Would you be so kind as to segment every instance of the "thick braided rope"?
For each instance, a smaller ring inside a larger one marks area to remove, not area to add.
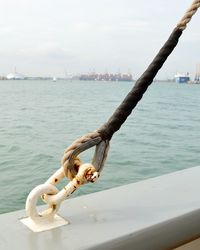
[[[170,36],[167,41],[153,60],[147,69],[137,81],[132,89],[128,94],[124,100],[116,110],[107,122],[100,127],[96,132],[89,134],[78,139],[69,147],[65,151],[62,161],[63,166],[65,175],[71,180],[77,175],[78,169],[82,163],[78,157],[73,158],[73,154],[77,149],[79,147],[88,141],[88,142],[95,138],[100,138],[105,142],[109,142],[115,132],[119,130],[121,126],[125,121],[140,100],[147,89],[152,82],[157,73],[173,50],[176,46],[183,31],[186,27],[192,17],[200,6],[200,0],[195,0],[172,32]],[[109,147],[107,145],[106,150],[98,151],[100,155],[103,151],[104,157],[101,165],[103,166],[106,158]],[[71,159],[72,165],[70,162]]]
[[[186,12],[182,19],[180,21],[177,25],[178,28],[182,30],[184,30],[185,29],[187,25],[190,21],[192,17],[196,12],[200,6],[200,0],[195,0],[190,7]]]
[[[132,89],[125,98],[123,102],[119,106],[107,122],[101,126],[98,130],[101,136],[104,140],[106,139],[110,140],[115,132],[119,130],[121,126],[125,121],[140,100],[147,89],[152,82],[157,73],[173,50],[176,46],[183,31],[186,27],[187,23],[191,20],[191,17],[195,14],[197,10],[200,6],[200,0],[195,0],[189,9],[178,24],[171,34],[167,41],[153,60],[147,69],[137,81]]]

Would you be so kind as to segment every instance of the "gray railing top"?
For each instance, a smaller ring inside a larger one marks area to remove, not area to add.
[[[50,250],[57,249],[61,250],[86,249],[112,249],[159,250],[169,249],[175,247],[195,238],[200,237],[200,198],[199,194],[200,182],[200,166],[199,166],[139,182],[120,187],[83,196],[65,201],[60,210],[60,215],[70,221],[69,225],[63,226],[55,229],[40,233],[34,233],[19,221],[25,214],[24,210],[0,215],[0,249],[5,250],[15,249],[16,250]]]

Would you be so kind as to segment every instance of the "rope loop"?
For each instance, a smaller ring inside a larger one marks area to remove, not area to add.
[[[103,140],[99,132],[95,131],[95,132],[87,134],[84,136],[76,140],[64,151],[64,155],[61,162],[63,167],[64,172],[66,177],[71,180],[77,175],[79,168],[82,163],[78,155],[83,152],[92,147],[96,146],[95,152],[93,157],[92,164],[96,169],[96,171],[101,172],[103,168],[107,155],[109,148],[109,140]]]

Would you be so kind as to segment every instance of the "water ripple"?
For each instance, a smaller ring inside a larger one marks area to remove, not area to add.
[[[120,102],[131,88],[131,84],[117,83],[68,82],[62,81],[52,86],[52,82],[45,81],[1,82],[0,102],[1,123],[0,134],[0,168],[1,172],[0,179],[1,190],[0,197],[0,213],[8,212],[17,209],[24,208],[25,200],[28,193],[33,187],[42,183],[58,169],[64,149],[77,138],[97,128],[108,119]],[[200,119],[199,115],[200,105],[199,99],[200,93],[200,86],[179,85],[171,83],[157,83],[152,86],[122,127],[112,140],[107,162],[99,182],[92,186],[87,185],[73,194],[76,196],[134,182],[200,164],[199,158],[200,138],[198,134],[200,130]],[[90,158],[90,152],[85,158]]]

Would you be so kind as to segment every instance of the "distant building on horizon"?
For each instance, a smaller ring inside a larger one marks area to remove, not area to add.
[[[128,81],[133,81],[133,79],[132,74],[123,74],[119,73],[115,74],[107,73],[102,74],[98,74],[94,72],[93,73],[85,74],[83,74],[79,76],[79,80],[84,80],[101,81],[125,81],[130,82]]]

